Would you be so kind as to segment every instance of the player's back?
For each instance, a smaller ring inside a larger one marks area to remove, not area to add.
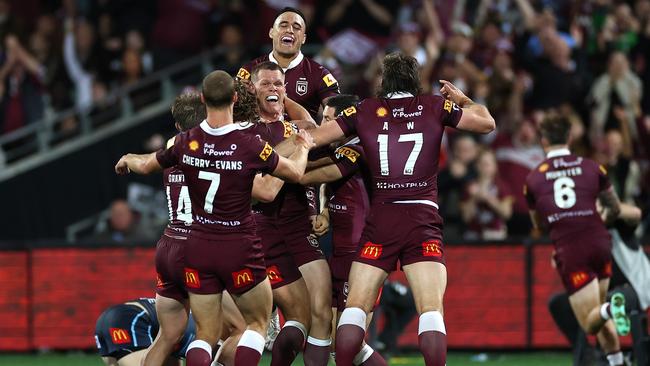
[[[189,191],[193,215],[192,235],[213,237],[215,235],[222,237],[232,234],[250,233],[254,231],[254,222],[250,212],[252,184],[255,174],[259,171],[271,172],[276,167],[278,159],[270,145],[249,132],[250,124],[232,124],[217,128],[213,128],[205,121],[198,126],[176,137],[173,148],[163,152],[159,160],[177,162],[185,177]]]
[[[526,181],[525,193],[530,204],[549,227],[551,237],[556,245],[570,244],[574,241],[596,240],[609,238],[606,228],[596,209],[596,201],[600,192],[608,188],[610,184],[603,167],[591,160],[571,154],[568,150],[557,150],[551,152],[546,160],[529,174]]]
[[[437,206],[437,180],[440,146],[445,126],[455,127],[462,113],[461,109],[453,103],[439,96],[427,95],[413,96],[407,93],[400,93],[388,98],[374,98],[366,99],[357,106],[346,109],[343,113],[345,117],[356,113],[357,124],[356,129],[364,150],[373,183],[371,196],[374,202],[419,201]]]

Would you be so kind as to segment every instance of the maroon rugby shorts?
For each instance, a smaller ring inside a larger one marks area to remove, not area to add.
[[[602,280],[611,277],[612,267],[611,242],[609,238],[603,238],[595,241],[589,240],[564,240],[556,243],[556,250],[554,257],[557,271],[560,276],[568,295],[571,295],[579,290],[588,284],[594,279]]]
[[[161,296],[174,299],[181,302],[189,297],[185,288],[184,279],[185,255],[185,246],[187,238],[180,236],[174,237],[163,234],[157,243],[155,257],[155,263],[157,274],[156,293]]]
[[[317,237],[312,234],[312,225],[308,216],[304,215],[293,218],[280,220],[279,233],[281,235],[295,262],[298,267],[316,260],[325,259],[323,252],[320,248],[320,244]]]

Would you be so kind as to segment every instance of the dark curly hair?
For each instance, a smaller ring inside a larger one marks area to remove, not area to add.
[[[251,90],[245,81],[237,80],[235,82],[235,90],[238,96],[237,100],[234,105],[233,116],[234,122],[246,122],[257,123],[260,119],[256,95]]]
[[[420,94],[422,90],[420,83],[419,65],[417,61],[414,57],[408,56],[400,52],[394,52],[384,57],[383,62],[381,86],[378,95],[380,97],[385,97],[389,94],[399,92],[408,92],[414,95]]]

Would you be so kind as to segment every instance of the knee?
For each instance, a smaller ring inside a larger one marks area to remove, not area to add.
[[[315,321],[327,323],[331,323],[333,316],[331,305],[325,304],[321,304],[321,306],[314,306],[311,310],[311,315],[314,320]]]

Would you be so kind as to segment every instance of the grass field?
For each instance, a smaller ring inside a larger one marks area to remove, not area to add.
[[[447,366],[478,366],[482,365],[519,366],[571,366],[571,355],[567,353],[548,352],[524,353],[489,353],[486,361],[471,360],[475,354],[453,352],[448,356]],[[6,366],[102,366],[103,364],[98,356],[94,354],[78,353],[51,353],[47,354],[18,354],[0,355],[0,365]],[[415,356],[403,356],[390,359],[390,365],[404,365],[409,366],[424,365],[420,358]],[[270,359],[266,356],[261,365],[269,365]],[[302,359],[294,361],[294,365],[302,365]]]

